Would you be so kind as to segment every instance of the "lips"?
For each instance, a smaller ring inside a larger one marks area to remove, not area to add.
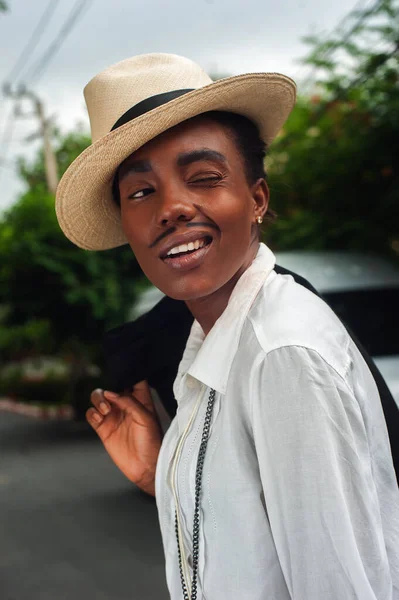
[[[180,246],[189,244],[190,242],[193,243],[198,240],[206,239],[206,245],[209,245],[213,239],[212,235],[207,232],[196,230],[186,234],[182,234],[171,238],[168,243],[163,246],[160,251],[159,256],[162,260],[168,259],[177,255],[172,255],[168,256],[168,252],[172,249]],[[199,250],[194,250],[186,254],[197,252]]]
[[[180,272],[188,271],[196,268],[200,266],[213,246],[213,241],[208,235],[209,242],[207,245],[192,251],[168,256],[163,259],[164,264],[174,270],[178,270]]]

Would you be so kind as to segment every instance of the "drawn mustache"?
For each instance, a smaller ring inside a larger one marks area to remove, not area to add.
[[[171,234],[177,232],[177,227],[171,227],[163,232],[150,244],[149,248],[152,248],[166,237]],[[189,228],[190,227],[208,227],[213,228],[217,231],[220,229],[214,224],[206,222],[190,222],[185,224],[185,227]]]

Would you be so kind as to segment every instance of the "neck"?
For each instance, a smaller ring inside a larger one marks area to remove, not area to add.
[[[258,242],[255,248],[242,266],[233,277],[221,288],[207,296],[193,300],[186,301],[186,305],[196,320],[197,320],[206,336],[227,307],[230,297],[237,282],[241,276],[248,268],[256,256],[259,246]]]

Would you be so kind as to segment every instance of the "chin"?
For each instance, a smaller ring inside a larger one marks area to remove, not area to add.
[[[204,292],[200,291],[190,290],[181,290],[161,289],[162,292],[167,296],[172,299],[187,302],[196,300],[209,295],[209,293]]]
[[[165,295],[173,299],[187,302],[191,302],[205,298],[215,293],[224,286],[226,282],[222,281],[215,284],[215,282],[203,282],[195,284],[194,282],[186,283],[185,285],[183,281],[178,284],[171,286],[163,286],[163,290],[160,286],[157,286]]]

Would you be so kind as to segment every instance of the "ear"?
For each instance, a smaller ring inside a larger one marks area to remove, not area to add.
[[[254,202],[253,209],[254,207],[254,217],[262,216],[263,217],[267,211],[269,203],[270,194],[268,186],[264,178],[259,178],[256,182],[251,188],[252,197]]]

